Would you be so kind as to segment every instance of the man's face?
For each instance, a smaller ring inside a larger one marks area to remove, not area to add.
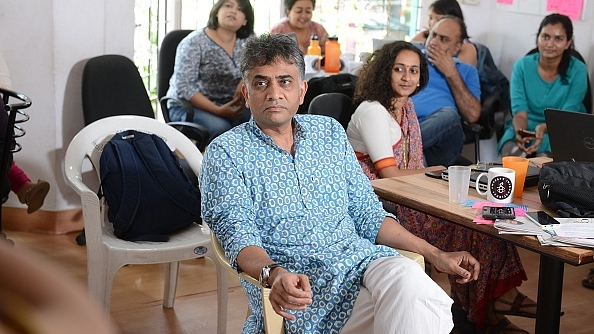
[[[426,41],[426,48],[436,48],[442,51],[449,51],[449,55],[455,56],[459,51],[461,46],[460,35],[461,33],[459,24],[455,21],[451,19],[444,19],[437,22],[432,28]]]
[[[307,88],[307,82],[299,80],[297,68],[295,64],[289,64],[283,61],[278,61],[270,65],[256,67],[248,72],[248,82],[242,87],[242,92],[246,101],[246,106],[250,108],[253,118],[261,129],[266,132],[266,129],[279,129],[286,126],[291,126],[291,120],[296,113],[300,104],[303,103],[304,96]]]

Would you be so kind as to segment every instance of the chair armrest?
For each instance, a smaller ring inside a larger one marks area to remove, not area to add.
[[[193,122],[194,114],[194,109],[190,102],[187,100],[179,98],[174,97],[164,96],[159,100],[161,105],[162,110],[168,112],[167,102],[170,100],[174,101],[183,106],[186,111],[186,117],[185,121],[188,122]]]
[[[203,153],[209,141],[210,135],[209,130],[205,127],[199,124],[191,122],[179,121],[172,122],[168,122],[167,124],[175,128],[182,133],[191,140],[192,140],[197,147]]]
[[[263,308],[265,327],[265,332],[272,334],[284,334],[284,318],[275,312],[269,299],[270,289],[266,288],[262,288],[262,298]]]
[[[259,281],[245,273],[238,273],[231,265],[226,257],[221,244],[212,231],[211,232],[211,241],[215,255],[215,256],[220,263],[222,267],[235,276],[243,279],[254,285],[258,286],[261,290],[264,318],[266,334],[284,334],[284,318],[276,313],[273,309],[269,299],[270,289],[264,288],[260,285]]]
[[[423,256],[417,253],[414,253],[414,252],[397,249],[398,252],[402,255],[413,260],[419,264],[422,268],[424,271],[425,269],[425,261]]]
[[[261,287],[263,308],[266,334],[284,334],[284,319],[274,311],[269,300],[270,289],[264,288]],[[244,273],[238,273],[231,266],[220,243],[212,231],[211,232],[211,240],[214,250],[215,256],[222,266],[234,275],[244,279],[253,284],[260,287],[260,285],[258,281],[252,277]],[[425,264],[424,257],[421,255],[410,251],[398,250],[399,253],[404,256],[412,259],[420,265],[425,270]]]

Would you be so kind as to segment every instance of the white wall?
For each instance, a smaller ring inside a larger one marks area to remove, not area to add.
[[[44,178],[53,185],[44,207],[44,210],[57,211],[79,207],[80,203],[77,197],[64,182],[62,161],[66,147],[75,133],[83,127],[80,91],[81,64],[84,59],[102,54],[115,53],[133,57],[134,19],[134,0],[2,0],[0,7],[0,47],[11,70],[13,89],[28,95],[33,101],[33,106],[26,110],[32,118],[24,126],[28,134],[20,140],[23,150],[15,156],[16,161],[33,179]],[[496,9],[495,0],[482,0],[479,5],[462,5],[469,30],[473,40],[486,44],[492,52],[496,62],[508,77],[514,61],[535,45],[535,33],[543,16],[513,13]],[[586,1],[585,20],[574,22],[577,47],[590,65],[594,64],[594,1]],[[427,8],[431,1],[423,1],[421,21],[424,26],[427,16]],[[12,194],[7,206],[21,206]],[[594,77],[591,66],[589,76]]]
[[[71,139],[83,126],[80,92],[81,61],[90,57],[107,53],[118,53],[133,57],[134,9],[134,0],[2,0],[0,7],[0,48],[10,69],[13,89],[29,96],[34,103],[26,111],[32,119],[22,125],[28,133],[19,140],[24,150],[14,155],[16,161],[35,182],[39,177],[48,180],[52,186],[43,210],[56,211],[80,207],[80,201],[65,183],[63,175],[63,159],[66,148]],[[12,193],[11,197],[5,205],[14,207],[21,206]]]

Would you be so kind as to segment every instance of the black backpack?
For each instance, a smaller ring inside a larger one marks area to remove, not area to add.
[[[106,144],[100,158],[100,174],[101,182],[99,197],[104,196],[108,206],[108,220],[113,223],[114,233],[118,238],[131,241],[168,241],[168,234],[189,226],[200,219],[200,193],[198,188],[189,181],[181,166],[178,158],[161,138],[155,135],[129,130],[117,134]]]
[[[557,214],[562,217],[594,217],[594,162],[580,162],[562,161],[560,162],[552,162],[544,164],[540,172],[538,186],[539,194],[542,204],[556,211]]]

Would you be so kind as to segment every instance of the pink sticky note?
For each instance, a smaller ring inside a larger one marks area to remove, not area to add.
[[[569,17],[573,20],[577,20],[581,17],[583,9],[583,0],[547,0],[547,6],[546,8],[548,12],[557,12],[561,14],[567,15]]]
[[[514,207],[514,212],[516,216],[526,216],[526,211],[522,208],[520,208],[516,207],[515,209]]]
[[[494,220],[486,219],[483,218],[482,215],[477,215],[473,221],[474,222],[477,224],[483,225],[483,224],[487,225],[491,225],[494,224]]]

